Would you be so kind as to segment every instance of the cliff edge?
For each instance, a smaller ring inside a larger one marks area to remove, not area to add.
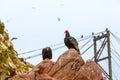
[[[14,49],[14,47],[10,39],[9,40],[9,36],[8,33],[4,31],[5,27],[3,22],[0,21],[0,80],[4,80],[17,74],[25,73],[31,70],[33,66],[30,64],[24,61],[22,58],[18,58],[18,54],[17,53]]]

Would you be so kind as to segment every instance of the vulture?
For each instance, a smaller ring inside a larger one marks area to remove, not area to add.
[[[70,35],[69,31],[67,30],[65,30],[65,35],[64,42],[68,49],[73,48],[78,52],[79,55],[80,53],[80,52],[77,40],[73,37],[71,36]]]
[[[50,59],[52,59],[52,49],[50,47],[46,47],[42,49],[42,56],[43,60],[47,58]]]

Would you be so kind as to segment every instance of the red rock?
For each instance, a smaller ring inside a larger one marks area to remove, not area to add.
[[[9,80],[107,80],[105,79],[107,78],[103,77],[102,72],[98,66],[94,61],[89,60],[85,63],[81,56],[78,55],[77,51],[73,49],[69,49],[69,50],[63,53],[58,59],[55,63],[50,60],[51,59],[46,59],[41,62],[36,66],[28,73],[23,74],[14,76],[14,77]]]
[[[65,53],[60,56],[54,65],[51,70],[48,74],[53,77],[60,80],[70,80],[74,77],[76,73],[84,63],[84,61],[81,56],[78,55],[77,51],[73,49],[69,49],[69,50],[65,52]]]
[[[46,59],[44,60],[37,65],[31,70],[33,71],[30,71],[30,73],[34,71],[34,72],[38,72],[40,74],[48,73],[50,71],[54,64],[54,62],[49,59]]]
[[[24,74],[20,74],[16,75],[13,77],[8,80],[30,80],[29,76],[25,73]]]
[[[57,80],[55,78],[51,77],[47,74],[40,74],[42,75],[38,75],[37,74],[36,79],[33,80]]]
[[[10,80],[49,80],[50,79],[50,80],[53,80],[52,77],[49,76],[46,77],[47,74],[46,73],[48,73],[49,72],[54,64],[55,63],[48,59],[43,60],[42,62],[41,62],[33,68],[29,73],[26,73],[26,74],[19,74],[11,78]],[[43,74],[46,74],[46,75],[43,75]],[[41,75],[43,76],[41,77]],[[45,77],[46,77],[46,78]],[[37,78],[37,79],[36,78]],[[44,78],[45,78],[45,79]]]
[[[77,73],[76,76],[75,78],[74,76],[74,80],[102,80],[103,78],[101,70],[99,68],[95,62],[89,60],[89,61],[86,62]]]

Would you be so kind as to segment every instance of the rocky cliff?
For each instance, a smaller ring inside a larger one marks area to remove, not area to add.
[[[26,62],[21,58],[18,58],[18,54],[17,53],[14,49],[14,47],[10,39],[9,40],[9,36],[8,33],[4,31],[5,27],[3,22],[0,21],[0,80],[4,80],[15,75],[15,74],[24,73],[30,71],[33,66],[30,64]]]
[[[97,65],[94,61],[89,60],[86,62],[85,63],[81,56],[78,55],[77,51],[73,49],[69,49],[69,50],[65,52],[58,58],[56,62],[52,62],[49,58],[48,60],[47,58],[34,67],[31,71],[27,73],[21,74],[15,76],[8,80],[106,80],[105,76],[104,78],[101,71]]]

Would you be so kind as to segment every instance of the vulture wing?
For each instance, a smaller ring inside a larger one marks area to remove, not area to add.
[[[65,44],[69,49],[72,48],[73,48],[78,51],[78,54],[80,54],[80,53],[77,40],[73,37],[68,37],[64,39]]]

